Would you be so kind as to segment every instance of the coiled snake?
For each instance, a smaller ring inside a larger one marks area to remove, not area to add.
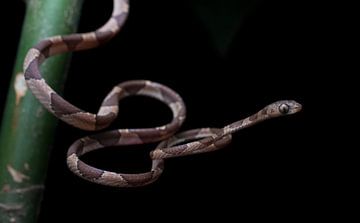
[[[71,104],[56,93],[46,82],[42,77],[39,68],[44,60],[56,54],[94,48],[108,41],[118,33],[127,18],[129,7],[128,0],[114,0],[112,16],[103,26],[93,32],[50,37],[43,40],[29,50],[24,62],[24,74],[27,85],[34,95],[46,109],[60,119],[71,125],[81,129],[91,131],[106,128],[118,115],[118,101],[128,96],[139,95],[152,97],[165,103],[172,110],[173,118],[171,122],[159,127],[139,129],[121,129],[109,131],[82,138],[74,142],[69,149],[67,155],[67,164],[71,171],[82,178],[99,184],[122,187],[143,186],[156,180],[163,171],[163,163],[165,158],[175,157],[211,151],[222,148],[230,142],[232,133],[270,118],[296,113],[301,110],[301,104],[289,100],[276,102],[267,106],[255,114],[249,117],[226,126],[220,129],[214,128],[204,128],[187,131],[175,135],[176,131],[180,128],[185,119],[186,111],[184,103],[181,97],[171,89],[161,84],[143,80],[136,80],[124,82],[114,87],[103,101],[97,115],[82,110]],[[145,173],[135,174],[116,173],[95,168],[88,165],[79,159],[80,156],[91,151],[110,146],[141,144],[160,141],[164,140],[149,154],[153,161],[151,170]]]

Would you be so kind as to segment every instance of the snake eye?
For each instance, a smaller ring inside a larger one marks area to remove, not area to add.
[[[279,110],[281,114],[287,114],[289,111],[289,106],[286,104],[282,104],[279,106]]]

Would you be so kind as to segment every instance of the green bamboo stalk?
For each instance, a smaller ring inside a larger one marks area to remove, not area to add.
[[[41,201],[48,164],[49,153],[52,146],[57,120],[42,107],[26,87],[22,73],[22,66],[24,58],[28,49],[45,37],[61,34],[75,33],[77,27],[83,0],[28,0],[26,13],[12,78],[9,90],[0,133],[0,223],[10,222],[23,223],[32,223],[36,221]],[[42,74],[51,86],[57,91],[61,91],[69,62],[70,54],[56,56],[46,61],[42,66]]]

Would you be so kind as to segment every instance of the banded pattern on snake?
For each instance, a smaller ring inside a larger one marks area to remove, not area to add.
[[[129,9],[129,0],[114,0],[112,16],[103,26],[93,32],[50,37],[43,40],[29,50],[24,62],[24,75],[28,87],[44,107],[58,118],[75,127],[91,131],[103,129],[110,125],[117,116],[118,112],[118,102],[125,97],[137,95],[149,96],[163,102],[172,109],[173,117],[171,122],[165,125],[152,128],[134,129],[121,129],[104,132],[82,138],[74,142],[68,150],[67,161],[69,169],[77,175],[92,182],[110,186],[123,187],[144,186],[154,181],[162,174],[164,159],[212,151],[219,149],[230,143],[233,133],[247,127],[258,123],[267,119],[295,113],[301,110],[301,104],[290,100],[276,102],[267,106],[252,116],[233,123],[220,129],[214,128],[203,128],[186,131],[175,135],[185,120],[186,112],[185,104],[180,96],[171,89],[161,84],[145,80],[136,80],[123,82],[113,88],[103,101],[96,115],[82,110],[65,100],[52,89],[41,76],[39,66],[48,58],[57,54],[95,48],[108,41],[118,33],[126,20]],[[79,159],[80,156],[91,151],[110,146],[142,144],[163,141],[149,154],[153,161],[151,170],[145,173],[133,174],[117,173],[98,169],[88,165]]]

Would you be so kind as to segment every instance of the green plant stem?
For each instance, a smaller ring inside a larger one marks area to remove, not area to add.
[[[32,223],[36,221],[41,201],[47,169],[50,150],[52,146],[57,120],[42,107],[26,87],[22,74],[22,64],[27,51],[43,38],[60,34],[66,34],[75,32],[77,27],[83,0],[28,0],[26,14],[24,22],[12,79],[9,90],[0,133],[0,222]],[[55,90],[60,91],[64,83],[69,62],[70,54],[63,54],[50,59],[43,64],[41,70],[44,77]]]

